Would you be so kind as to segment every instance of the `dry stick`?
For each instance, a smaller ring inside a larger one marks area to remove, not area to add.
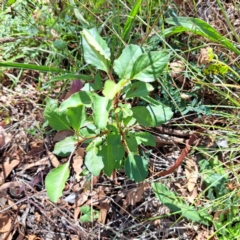
[[[182,164],[183,160],[187,155],[188,154],[191,147],[194,143],[199,137],[200,133],[204,131],[204,129],[200,128],[200,129],[195,132],[195,133],[191,135],[190,139],[186,141],[186,146],[182,151],[180,155],[174,165],[169,169],[165,171],[155,174],[156,175],[160,177],[168,175],[172,173]]]

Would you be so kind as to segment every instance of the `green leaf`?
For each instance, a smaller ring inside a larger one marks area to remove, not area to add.
[[[73,108],[69,108],[67,112],[67,118],[70,124],[74,130],[78,131],[83,125],[86,120],[86,110],[84,105],[80,105],[78,106]]]
[[[83,104],[84,105],[88,107],[92,106],[91,105],[91,101],[90,94],[91,93],[83,91],[79,91],[70,96],[67,100],[63,101],[59,108],[59,111],[63,111],[68,110],[66,109],[73,107],[71,108],[76,107]]]
[[[107,44],[101,37],[98,32],[95,28],[89,30],[85,29],[81,31],[82,37],[82,43],[84,58],[86,62],[94,66],[98,69],[108,72],[109,71],[110,61],[110,50],[107,45]]]
[[[126,138],[126,142],[128,147],[131,152],[136,153],[138,152],[138,146],[137,141],[135,137],[135,133],[133,133],[129,132]]]
[[[145,146],[150,146],[154,147],[156,146],[156,142],[155,138],[151,133],[147,132],[136,132],[135,135],[137,142],[138,145],[143,144]]]
[[[115,157],[115,160],[118,161],[123,160],[125,154],[125,150],[124,146],[120,143],[120,144],[112,146],[112,153]]]
[[[131,109],[131,104],[122,104],[120,105],[119,103],[120,108],[121,106],[121,111],[123,115],[123,118],[125,118],[129,117],[133,115],[133,113]]]
[[[99,216],[99,212],[91,208],[87,205],[83,206],[80,209],[80,211],[84,214],[80,217],[80,221],[83,223],[91,222],[93,220],[98,218]]]
[[[58,39],[53,42],[54,47],[58,49],[58,50],[62,50],[66,48],[67,47],[67,43],[64,41],[60,39]]]
[[[50,171],[46,177],[45,182],[46,190],[50,200],[54,202],[57,202],[60,196],[62,196],[62,192],[65,186],[65,184],[70,174],[69,166],[69,162],[63,164],[56,168]]]
[[[137,45],[131,45],[133,44],[129,45],[122,51],[122,53],[119,58],[114,61],[114,67],[113,65],[114,70],[121,79],[129,79],[132,69],[134,63],[137,59],[143,52],[143,50]]]
[[[109,132],[107,136],[107,144],[110,145],[115,146],[119,144],[120,144],[121,135],[117,132]]]
[[[212,41],[220,43],[220,44],[238,54],[240,54],[240,50],[237,49],[228,39],[224,37],[218,32],[210,25],[201,19],[188,17],[174,17],[170,18],[167,18],[166,21],[169,24],[180,26],[181,27],[172,28],[162,33],[169,36],[171,32],[174,34],[179,32],[188,31],[189,31],[195,34],[203,36],[211,40]]]
[[[129,35],[135,18],[138,12],[142,2],[142,0],[137,0],[135,5],[132,9],[129,15],[128,16],[126,23],[125,22],[122,36],[123,41],[125,41],[129,40]]]
[[[141,182],[142,181],[147,177],[148,173],[148,165],[147,160],[142,157],[137,155],[132,155],[134,154],[130,152],[128,155],[128,156],[125,163],[125,170],[129,178],[137,182]]]
[[[173,114],[172,110],[168,107],[167,107],[162,104],[157,106],[152,106],[150,105],[146,107],[151,115],[152,119],[152,125],[153,127],[165,123],[171,119],[173,115]]]
[[[132,107],[133,116],[137,121],[140,125],[144,126],[149,127],[153,126],[153,122],[152,117],[150,113],[146,107],[142,106]]]
[[[163,71],[167,65],[170,55],[166,52],[162,52],[156,51],[154,52],[144,53],[135,61],[131,74],[131,79],[135,79],[140,80],[144,82],[152,82],[156,80],[160,75]]]
[[[172,211],[177,212],[180,214],[181,214],[188,219],[193,221],[196,222],[205,223],[206,225],[206,221],[202,221],[201,217],[198,212],[198,211],[193,208],[195,207],[189,206],[185,203],[185,201],[178,197],[164,185],[160,183],[152,183],[153,190],[156,196],[159,200],[160,201]]]
[[[121,89],[121,85],[117,84],[111,80],[107,80],[104,85],[103,94],[106,98],[111,99],[113,99],[116,95]]]
[[[93,97],[93,114],[94,122],[97,127],[101,129],[106,128],[106,127],[108,120],[109,112],[112,106],[112,101],[105,97],[102,97],[96,94],[94,94]]]
[[[62,130],[71,129],[66,117],[66,112],[61,112],[57,109],[58,105],[58,102],[55,100],[48,98],[44,112],[44,116],[48,121],[49,124],[53,129],[58,130]]]
[[[150,91],[153,91],[154,89],[152,85],[148,83],[142,82],[136,82],[132,84],[126,95],[126,98],[140,97],[144,97],[148,95]]]
[[[96,147],[94,147],[87,151],[85,158],[85,164],[88,169],[93,175],[98,176],[99,176],[100,173],[104,166],[102,156],[98,154],[98,148]]]
[[[115,167],[115,158],[112,150],[114,146],[106,144],[108,145],[103,145],[101,151],[100,149],[99,154],[102,158],[104,166],[103,170],[106,175],[110,177]]]
[[[92,77],[87,75],[81,74],[65,74],[58,76],[54,77],[49,81],[46,83],[57,82],[55,81],[70,80],[74,80],[79,79],[85,81],[89,81],[93,79]]]
[[[39,71],[46,72],[64,73],[68,73],[68,71],[66,71],[56,68],[45,66],[40,66],[32,64],[27,64],[11,62],[0,62],[0,67],[5,67],[12,68],[23,69]]]
[[[55,144],[53,153],[59,156],[67,156],[71,154],[74,150],[76,146],[75,145],[78,141],[78,140],[75,136],[72,136],[68,137],[61,141]]]

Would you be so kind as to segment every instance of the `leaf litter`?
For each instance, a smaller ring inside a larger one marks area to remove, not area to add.
[[[152,235],[156,239],[176,239],[181,236],[185,239],[206,239],[210,237],[213,231],[201,226],[192,226],[183,219],[176,223],[174,216],[163,216],[169,213],[169,209],[161,204],[152,192],[148,182],[137,185],[131,181],[120,171],[115,172],[111,179],[101,175],[97,178],[92,179],[88,176],[80,175],[84,169],[83,162],[84,152],[76,153],[73,159],[72,169],[76,175],[70,178],[64,190],[64,197],[55,205],[50,202],[44,190],[44,178],[49,170],[58,165],[64,163],[65,159],[59,159],[52,154],[54,142],[61,141],[68,133],[58,133],[53,135],[52,139],[42,134],[39,128],[43,123],[42,110],[39,103],[39,99],[43,99],[34,82],[29,81],[28,75],[39,75],[35,72],[27,71],[23,79],[23,83],[12,90],[8,89],[9,83],[4,82],[4,87],[0,91],[0,108],[2,104],[8,110],[0,113],[0,141],[1,173],[2,182],[0,188],[0,231],[6,239],[24,238],[31,239],[76,239],[97,239],[100,233],[100,239],[112,239],[108,237],[115,234],[120,239],[138,239],[144,233],[145,239],[151,239]],[[154,178],[154,180],[163,182],[182,194],[191,203],[195,203],[202,186],[198,182],[198,166],[196,161],[189,158],[184,166],[178,169],[177,178],[171,175],[171,184],[166,180]],[[154,151],[151,159],[154,163],[153,173],[168,169],[176,159],[175,155],[167,144],[160,145],[158,150]],[[86,223],[81,225],[79,221],[80,209],[82,205],[87,205],[100,212],[98,220],[90,224]],[[212,12],[217,9],[215,5],[207,6],[211,3],[202,2],[198,9],[199,13],[210,22],[223,31],[227,28],[219,26],[226,23],[219,24],[218,14],[204,14],[204,3]],[[172,66],[172,77],[180,82],[185,70],[182,62],[176,61]],[[192,3],[180,1],[186,13],[193,12]],[[230,2],[228,7],[232,9],[231,23],[237,25],[235,10]],[[206,54],[202,49],[199,59],[199,63],[204,64],[208,60]],[[16,218],[18,223],[18,228],[12,224]],[[220,147],[228,146],[225,142],[221,144],[219,139]],[[210,141],[209,147],[213,147],[214,141]],[[161,218],[156,220],[151,220],[152,217]],[[209,119],[202,119],[207,124]],[[212,122],[212,126],[220,123]],[[66,197],[71,196],[71,201]],[[183,177],[181,181],[178,176]]]

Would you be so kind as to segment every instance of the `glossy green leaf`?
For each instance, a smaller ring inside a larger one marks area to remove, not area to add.
[[[108,120],[109,112],[112,106],[112,101],[105,97],[102,97],[96,94],[94,94],[93,97],[93,116],[95,125],[99,128],[102,129],[106,127]]]
[[[62,194],[66,182],[69,177],[70,173],[69,166],[69,162],[68,162],[64,164],[63,164],[56,168],[50,171],[46,177],[45,182],[46,189],[50,200],[54,202],[57,202],[60,196],[61,198]]]
[[[152,126],[159,126],[161,124],[165,123],[171,119],[173,115],[171,108],[165,106],[161,104],[161,105],[156,106],[152,106],[150,105],[146,107],[151,115],[152,119]]]
[[[83,125],[86,120],[86,110],[84,105],[78,105],[77,107],[69,108],[67,111],[67,118],[70,124],[74,130],[78,131]]]
[[[210,25],[201,19],[188,17],[174,17],[170,18],[167,18],[165,21],[169,24],[176,25],[179,27],[169,29],[162,33],[169,36],[171,34],[171,30],[173,34],[180,32],[187,31],[189,31],[195,34],[203,36],[211,40],[212,41],[220,43],[220,44],[238,54],[240,54],[240,50],[237,49],[228,39],[224,37],[218,32]]]
[[[146,107],[142,106],[132,107],[133,116],[137,121],[140,125],[148,127],[153,126],[153,122],[152,117],[150,113]]]
[[[44,116],[46,120],[48,120],[49,125],[54,129],[57,130],[65,130],[70,129],[70,125],[66,117],[66,112],[60,112],[57,107],[58,107],[58,102],[55,100],[48,98],[44,112]]]
[[[201,217],[196,209],[195,210],[193,206],[189,206],[185,203],[186,202],[177,196],[164,185],[160,183],[152,183],[153,190],[156,196],[159,200],[160,201],[172,211],[177,212],[180,214],[181,214],[188,219],[193,221],[207,224],[206,223]]]
[[[114,146],[106,144],[108,145],[103,145],[101,151],[100,149],[99,154],[102,158],[102,159],[104,166],[103,170],[106,175],[110,177],[115,167],[115,157],[112,150]]]
[[[37,71],[46,72],[63,73],[68,73],[68,71],[66,71],[56,68],[45,66],[40,66],[32,64],[17,63],[13,62],[0,62],[0,67],[14,68],[21,69],[33,70]]]
[[[86,62],[94,66],[98,69],[108,72],[109,71],[110,63],[110,50],[108,47],[106,42],[101,37],[98,32],[95,28],[89,30],[85,29],[81,31],[82,37],[82,43],[84,58]]]
[[[78,140],[75,136],[72,136],[68,137],[61,141],[55,144],[53,153],[59,156],[67,156],[71,154],[74,150],[76,146],[75,146],[78,141]]]
[[[115,146],[121,143],[120,142],[121,137],[120,133],[116,132],[109,132],[107,136],[107,144],[110,145]]]
[[[147,96],[149,93],[150,92],[154,90],[153,86],[151,84],[143,82],[136,82],[132,84],[126,95],[126,98],[143,97]]]
[[[113,99],[116,95],[121,89],[121,86],[118,84],[117,84],[111,80],[106,80],[108,81],[105,81],[103,92],[103,94],[106,98],[111,99]]]
[[[129,132],[126,138],[126,142],[129,150],[134,153],[137,153],[138,151],[138,146],[137,141],[135,137],[135,133],[133,133]]]
[[[101,171],[104,167],[102,156],[98,154],[98,148],[96,147],[94,147],[87,151],[85,158],[85,164],[88,169],[93,175],[98,176],[100,176],[99,175]]]
[[[70,96],[67,100],[63,101],[59,108],[60,111],[64,111],[72,107],[76,107],[80,105],[84,105],[88,107],[92,106],[91,105],[91,101],[90,94],[91,93],[83,91],[79,91]]]
[[[128,155],[128,156],[125,163],[125,170],[129,178],[137,182],[141,182],[142,181],[147,177],[148,173],[148,164],[147,160],[142,157],[137,155],[132,155],[134,154],[130,152]]]
[[[156,146],[156,142],[155,138],[151,133],[147,132],[136,132],[135,135],[136,140],[138,145],[143,144],[145,146],[150,146],[154,147]]]
[[[170,55],[166,52],[155,51],[155,52],[144,53],[135,61],[131,74],[131,79],[135,79],[140,80],[144,82],[152,82],[156,80],[164,70],[168,63]]]
[[[115,159],[115,161],[118,161],[123,160],[125,154],[125,150],[124,146],[120,143],[120,144],[112,146],[112,154],[114,155]]]
[[[122,53],[119,58],[114,61],[114,65],[113,66],[114,70],[121,79],[129,79],[133,66],[134,63],[137,59],[143,52],[143,50],[137,45],[131,45],[133,44],[129,45],[122,51]]]

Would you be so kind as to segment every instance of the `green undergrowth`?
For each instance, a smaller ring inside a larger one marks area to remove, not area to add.
[[[70,175],[71,157],[76,147],[83,146],[86,150],[84,164],[88,173],[97,176],[104,174],[109,177],[115,171],[124,169],[128,178],[136,182],[147,181],[152,182],[152,177],[148,170],[149,159],[139,150],[142,145],[150,148],[155,146],[155,136],[144,130],[165,124],[173,127],[187,130],[201,126],[207,130],[207,134],[216,144],[215,148],[199,147],[194,148],[194,152],[199,153],[202,158],[197,162],[199,170],[199,187],[201,191],[194,203],[190,203],[165,186],[162,180],[152,183],[152,187],[158,199],[172,211],[176,216],[214,228],[214,232],[210,238],[215,235],[220,239],[236,239],[239,235],[239,145],[239,110],[240,70],[239,62],[234,60],[240,56],[239,42],[236,32],[229,23],[229,36],[223,36],[214,28],[197,16],[193,17],[181,16],[173,1],[147,1],[140,0],[132,1],[76,1],[72,0],[49,4],[44,1],[14,1],[5,1],[1,4],[0,23],[0,38],[3,42],[0,46],[0,81],[4,86],[10,79],[12,89],[20,84],[24,70],[41,72],[37,80],[38,91],[48,93],[47,98],[41,103],[44,108],[45,123],[43,127],[49,126],[56,131],[71,130],[74,135],[55,144],[54,153],[61,157],[69,157],[67,162],[51,171],[46,178],[46,189],[51,200],[57,202]],[[53,93],[59,86],[66,89],[75,79],[81,79],[84,85],[80,92],[74,93],[65,101],[54,98]],[[80,222],[87,222],[98,217],[98,212],[84,205]],[[226,9],[217,1],[224,16]],[[10,73],[8,68],[15,69]]]

